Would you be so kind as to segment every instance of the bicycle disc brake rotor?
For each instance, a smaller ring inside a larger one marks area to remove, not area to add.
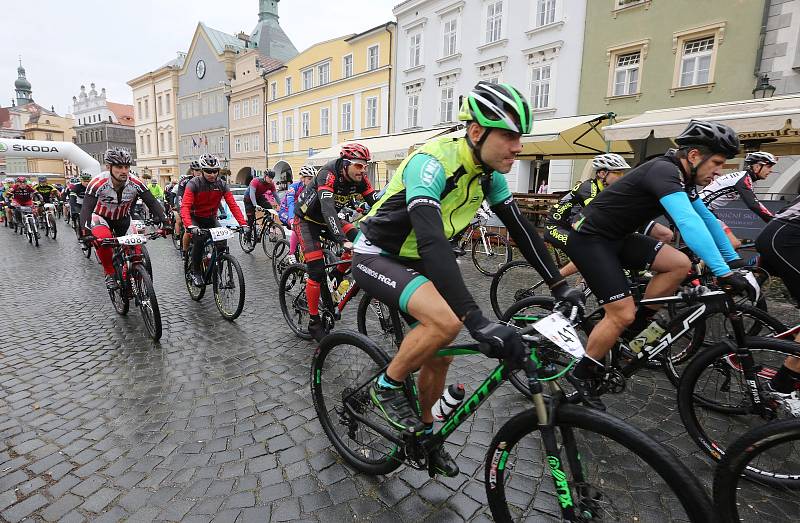
[[[626,380],[623,374],[617,369],[611,369],[604,377],[602,386],[605,392],[614,393],[612,394],[622,393],[626,387]]]

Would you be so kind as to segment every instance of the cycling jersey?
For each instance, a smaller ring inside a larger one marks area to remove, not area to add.
[[[209,182],[201,175],[193,178],[186,184],[181,204],[180,214],[185,227],[192,226],[194,217],[209,219],[216,218],[221,200],[224,198],[234,217],[240,225],[245,225],[246,222],[239,207],[224,181],[218,178],[213,182]]]
[[[155,184],[150,184],[148,188],[152,195],[158,200],[163,200],[164,196],[164,191],[157,183]]]
[[[546,222],[547,225],[555,225],[569,229],[572,225],[573,219],[583,207],[586,207],[605,187],[603,181],[595,178],[578,183],[550,209]]]
[[[10,190],[10,197],[11,203],[20,206],[32,206],[33,204],[32,198],[34,191],[33,187],[28,184],[24,184],[20,185],[15,183]]]
[[[758,200],[753,190],[753,184],[757,179],[756,175],[750,171],[746,170],[726,174],[716,178],[700,192],[700,197],[706,205],[712,212],[717,210],[740,197],[744,203],[765,222],[769,222],[773,217],[772,213]]]
[[[34,191],[41,197],[43,202],[47,203],[51,202],[53,192],[58,192],[55,186],[47,183],[40,183],[33,187]]]
[[[323,166],[308,186],[306,186],[297,198],[295,206],[295,216],[299,218],[326,226],[339,243],[346,241],[341,222],[338,216],[338,212],[349,203],[355,194],[361,194],[371,206],[375,201],[375,192],[365,175],[359,183],[348,180],[344,171],[344,160],[340,158],[330,162]]]
[[[800,223],[800,196],[794,200],[788,205],[780,210],[773,218],[780,220]]]
[[[286,223],[294,217],[294,210],[296,198],[304,189],[305,185],[302,180],[293,183],[288,187],[283,199],[280,204],[279,209],[279,215],[284,223]]]
[[[117,191],[113,186],[110,173],[106,171],[91,180],[86,190],[86,194],[97,198],[97,203],[92,212],[107,219],[116,220],[129,215],[130,209],[137,199],[141,198],[145,193],[150,194],[145,184],[137,177],[129,175],[127,180],[121,191]]]
[[[244,194],[244,201],[247,202],[249,201],[253,206],[260,205],[265,196],[267,200],[273,206],[276,202],[277,188],[272,180],[259,178],[254,178],[248,186]]]
[[[87,187],[81,183],[76,184],[70,184],[67,189],[69,198],[70,205],[75,205],[80,206],[83,202]]]

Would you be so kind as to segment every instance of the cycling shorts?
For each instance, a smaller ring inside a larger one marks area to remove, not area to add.
[[[761,266],[772,276],[780,276],[798,306],[800,306],[800,225],[778,219],[769,222],[756,239],[755,246],[761,256],[760,261]]]
[[[549,243],[554,247],[566,252],[566,245],[570,230],[557,225],[547,225],[545,228],[544,240]]]
[[[131,220],[129,216],[124,217],[116,220],[109,219],[94,213],[91,216],[90,227],[93,229],[99,226],[103,226],[111,230],[114,236],[117,237],[136,233],[136,231],[131,225]]]
[[[336,239],[328,230],[328,228],[323,225],[296,217],[292,227],[298,236],[299,243],[307,263],[319,259],[323,259],[323,253],[320,238],[325,238],[336,243]],[[352,224],[346,223],[343,229],[348,240],[352,242],[355,238],[357,234],[357,230]]]
[[[566,252],[581,274],[601,305],[622,299],[631,295],[629,279],[625,276],[625,269],[639,271],[648,269],[664,244],[648,236],[636,233],[631,234],[619,240],[612,240],[599,236],[572,231],[569,236]]]
[[[419,287],[430,280],[424,274],[422,260],[399,260],[395,258],[379,254],[367,254],[354,252],[352,263],[352,273],[357,284],[368,294],[388,306],[396,308],[402,312],[409,323],[414,323],[407,310],[409,299]]]

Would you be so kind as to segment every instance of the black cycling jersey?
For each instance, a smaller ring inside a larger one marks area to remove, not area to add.
[[[602,181],[596,178],[579,182],[550,209],[546,222],[547,225],[557,225],[568,229],[572,227],[573,218],[575,218],[582,208],[586,207],[605,187]]]
[[[696,185],[685,183],[685,177],[679,160],[673,155],[664,155],[653,159],[633,169],[612,185],[605,189],[586,207],[581,212],[581,216],[573,227],[585,234],[595,234],[614,241],[634,232],[651,220],[661,215],[668,214],[660,201],[662,197],[682,191],[686,193],[690,201],[698,200]]]

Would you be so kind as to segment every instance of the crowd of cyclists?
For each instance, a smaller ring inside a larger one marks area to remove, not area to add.
[[[110,292],[116,285],[111,248],[102,245],[102,240],[134,233],[131,220],[139,200],[146,206],[152,224],[177,236],[184,256],[192,248],[190,281],[202,286],[203,230],[220,227],[219,210],[226,206],[245,238],[254,229],[257,213],[273,209],[290,234],[290,255],[294,262],[300,248],[307,272],[305,291],[311,336],[320,343],[329,333],[320,316],[320,301],[329,311],[334,308],[326,279],[323,240],[342,245],[342,261],[335,270],[336,284],[350,276],[367,294],[400,312],[409,327],[390,363],[369,385],[369,400],[395,430],[420,435],[433,433],[432,407],[443,394],[452,357],[436,355],[464,328],[487,349],[486,354],[522,369],[528,354],[517,326],[489,319],[465,282],[450,241],[469,225],[484,200],[505,228],[516,249],[544,280],[558,308],[571,318],[581,315],[585,307],[585,293],[566,279],[578,272],[605,312],[586,340],[585,352],[566,376],[583,402],[592,409],[605,410],[601,397],[608,353],[620,339],[649,346],[665,332],[656,317],[659,306],[638,303],[631,294],[630,272],[651,271],[644,299],[673,296],[692,269],[690,257],[671,245],[676,235],[711,270],[720,289],[755,300],[760,295],[760,283],[736,250],[739,241],[713,212],[738,197],[768,224],[755,241],[763,269],[782,280],[796,302],[800,300],[800,197],[774,215],[756,199],[752,184],[767,177],[778,160],[766,151],[747,154],[743,171],[722,175],[723,164],[740,153],[738,134],[725,124],[693,120],[675,140],[676,147],[633,168],[618,154],[600,154],[592,160],[593,177],[577,184],[551,209],[542,235],[519,209],[504,177],[522,150],[521,136],[532,132],[532,115],[524,95],[511,85],[480,82],[464,98],[458,118],[466,124],[464,137],[431,139],[404,159],[380,195],[365,176],[371,157],[368,147],[355,143],[343,145],[339,157],[318,169],[306,164],[281,199],[271,170],[248,183],[242,213],[221,173],[220,159],[208,154],[200,156],[180,179],[162,189],[155,180],[141,179],[130,172],[132,157],[122,149],[109,149],[104,156],[105,170],[98,176],[83,174],[64,187],[49,184],[43,176],[32,186],[25,177],[4,179],[5,224],[18,222],[24,209],[35,208],[34,199],[62,205],[83,242],[94,244]],[[789,357],[765,386],[771,397],[792,404],[800,415],[800,359]],[[429,457],[437,473],[455,477],[460,469],[442,444]],[[364,215],[356,224],[343,219],[341,213],[356,197],[364,207]],[[416,371],[419,406],[413,404],[404,385]],[[559,269],[550,254],[553,247],[566,253],[571,263]]]

